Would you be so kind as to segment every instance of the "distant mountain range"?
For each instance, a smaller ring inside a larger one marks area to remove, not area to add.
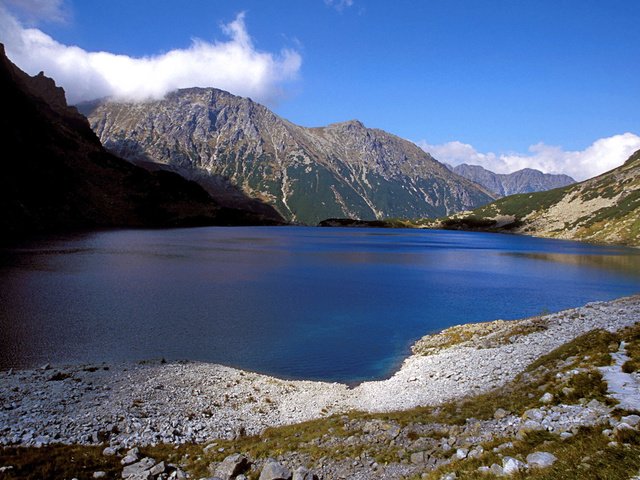
[[[459,175],[481,185],[498,196],[502,197],[520,193],[528,193],[548,190],[561,187],[575,183],[575,180],[569,176],[558,174],[546,174],[538,170],[527,168],[508,174],[497,174],[478,165],[461,164],[454,167],[448,165],[450,169]]]
[[[515,195],[503,198],[468,213],[455,215],[444,221],[431,226],[453,228],[513,232],[548,237],[585,240],[589,241],[640,246],[640,150],[635,153],[621,166],[591,179],[575,184],[543,192]]]
[[[221,207],[196,183],[169,172],[150,172],[115,156],[104,149],[84,116],[67,105],[64,90],[42,74],[32,77],[18,69],[5,55],[4,46],[0,44],[0,142],[2,148],[2,173],[0,177],[0,226],[5,240],[36,232],[103,227],[159,227],[222,224],[264,223],[263,215]]]
[[[492,201],[496,196],[484,188],[452,172],[414,144],[381,130],[367,128],[357,120],[316,128],[301,127],[279,117],[265,107],[245,98],[212,88],[189,88],[170,93],[162,100],[143,103],[124,103],[101,101],[78,106],[88,117],[92,127],[108,150],[133,162],[149,167],[170,169],[199,182],[221,203],[228,201],[219,196],[220,185],[237,186],[247,195],[268,202],[287,220],[314,225],[327,217],[348,217],[364,219],[436,217],[474,208]]]

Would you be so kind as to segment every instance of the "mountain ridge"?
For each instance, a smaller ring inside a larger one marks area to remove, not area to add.
[[[520,193],[529,193],[548,190],[565,186],[577,182],[568,175],[558,174],[552,174],[544,173],[539,170],[530,168],[524,168],[508,174],[498,174],[479,165],[473,165],[464,163],[450,168],[456,173],[487,188],[490,191],[502,197]]]
[[[149,161],[190,171],[189,178],[197,179],[203,175],[217,175],[226,178],[248,195],[270,203],[287,219],[313,225],[327,217],[348,216],[371,219],[393,217],[439,216],[479,206],[492,200],[494,196],[483,188],[453,173],[414,144],[382,130],[366,128],[359,120],[353,120],[317,127],[302,127],[280,117],[262,105],[215,88],[189,88],[171,92],[164,99],[141,104],[104,101],[79,106],[106,148],[131,161]]]

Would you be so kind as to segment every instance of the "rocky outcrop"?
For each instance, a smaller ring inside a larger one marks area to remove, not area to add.
[[[36,232],[104,227],[161,227],[199,225],[261,223],[261,216],[222,208],[198,185],[170,172],[149,172],[111,154],[104,149],[86,119],[75,108],[67,106],[63,90],[42,74],[31,78],[10,62],[0,44],[0,136],[2,172],[0,179],[0,226],[4,240]]]
[[[171,93],[162,100],[138,104],[104,101],[80,106],[104,145],[113,152],[131,161],[167,165],[200,182],[211,176],[226,179],[250,196],[259,198],[274,206],[286,219],[309,224],[331,217],[348,217],[369,220],[397,217],[405,218],[436,217],[479,206],[492,200],[494,196],[477,185],[454,174],[414,144],[381,130],[368,128],[356,120],[315,128],[303,128],[279,117],[262,105],[217,89],[190,88]]]
[[[509,174],[497,174],[478,165],[461,164],[451,168],[454,172],[461,176],[481,185],[498,196],[501,197],[522,193],[528,193],[548,190],[561,187],[575,183],[574,179],[566,175],[556,174],[546,174],[538,170],[527,168],[516,171]]]

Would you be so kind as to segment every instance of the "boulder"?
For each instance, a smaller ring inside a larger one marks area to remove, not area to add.
[[[547,392],[538,400],[542,403],[548,404],[552,402],[554,399],[554,395],[548,392]]]
[[[121,464],[124,465],[129,465],[134,463],[138,461],[139,459],[139,450],[137,447],[129,450],[121,460]]]
[[[550,453],[546,452],[533,452],[526,457],[526,461],[529,466],[535,468],[546,468],[551,466],[557,459],[557,457]]]
[[[292,480],[318,480],[318,477],[310,471],[304,467],[301,466],[296,469],[293,474]]]
[[[503,465],[502,467],[505,475],[512,475],[519,472],[524,470],[527,466],[521,461],[512,457],[506,456],[503,459]]]
[[[640,422],[640,416],[635,414],[633,415],[625,416],[621,417],[621,422],[629,425],[634,427],[638,425]]]
[[[285,467],[279,463],[273,460],[269,460],[264,466],[259,477],[259,480],[290,480],[292,477],[291,472]]]
[[[150,469],[155,466],[155,460],[148,457],[146,457],[138,462],[125,466],[122,472],[122,479],[129,479],[133,477],[137,478],[148,478],[151,476]]]
[[[213,472],[215,477],[217,477],[223,480],[230,480],[235,479],[235,477],[247,471],[250,465],[250,463],[245,455],[237,454],[233,454],[226,457],[220,464],[216,466]]]

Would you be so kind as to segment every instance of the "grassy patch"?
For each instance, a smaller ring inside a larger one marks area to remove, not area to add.
[[[586,480],[627,479],[636,474],[640,468],[640,448],[637,443],[619,444],[615,447],[607,445],[610,440],[602,434],[603,425],[580,429],[577,434],[566,440],[562,440],[557,436],[545,432],[528,435],[524,440],[514,442],[513,448],[502,450],[501,454],[525,460],[527,454],[537,451],[546,451],[556,456],[558,460],[550,468],[540,469],[533,469],[525,473],[517,474],[509,478],[540,480],[574,480],[578,478]],[[440,468],[428,474],[427,479],[432,480],[438,479],[445,473],[456,472],[457,478],[468,479],[488,479],[499,478],[492,475],[480,473],[477,469],[482,465],[490,466],[493,462],[502,465],[502,457],[491,451],[481,459],[460,461]]]
[[[7,447],[0,449],[0,466],[10,466],[14,467],[0,474],[0,478],[9,480],[10,479],[34,480],[66,478],[92,478],[93,472],[98,471],[103,471],[107,473],[107,478],[119,478],[122,467],[118,458],[101,455],[104,447],[54,445],[37,448]]]

